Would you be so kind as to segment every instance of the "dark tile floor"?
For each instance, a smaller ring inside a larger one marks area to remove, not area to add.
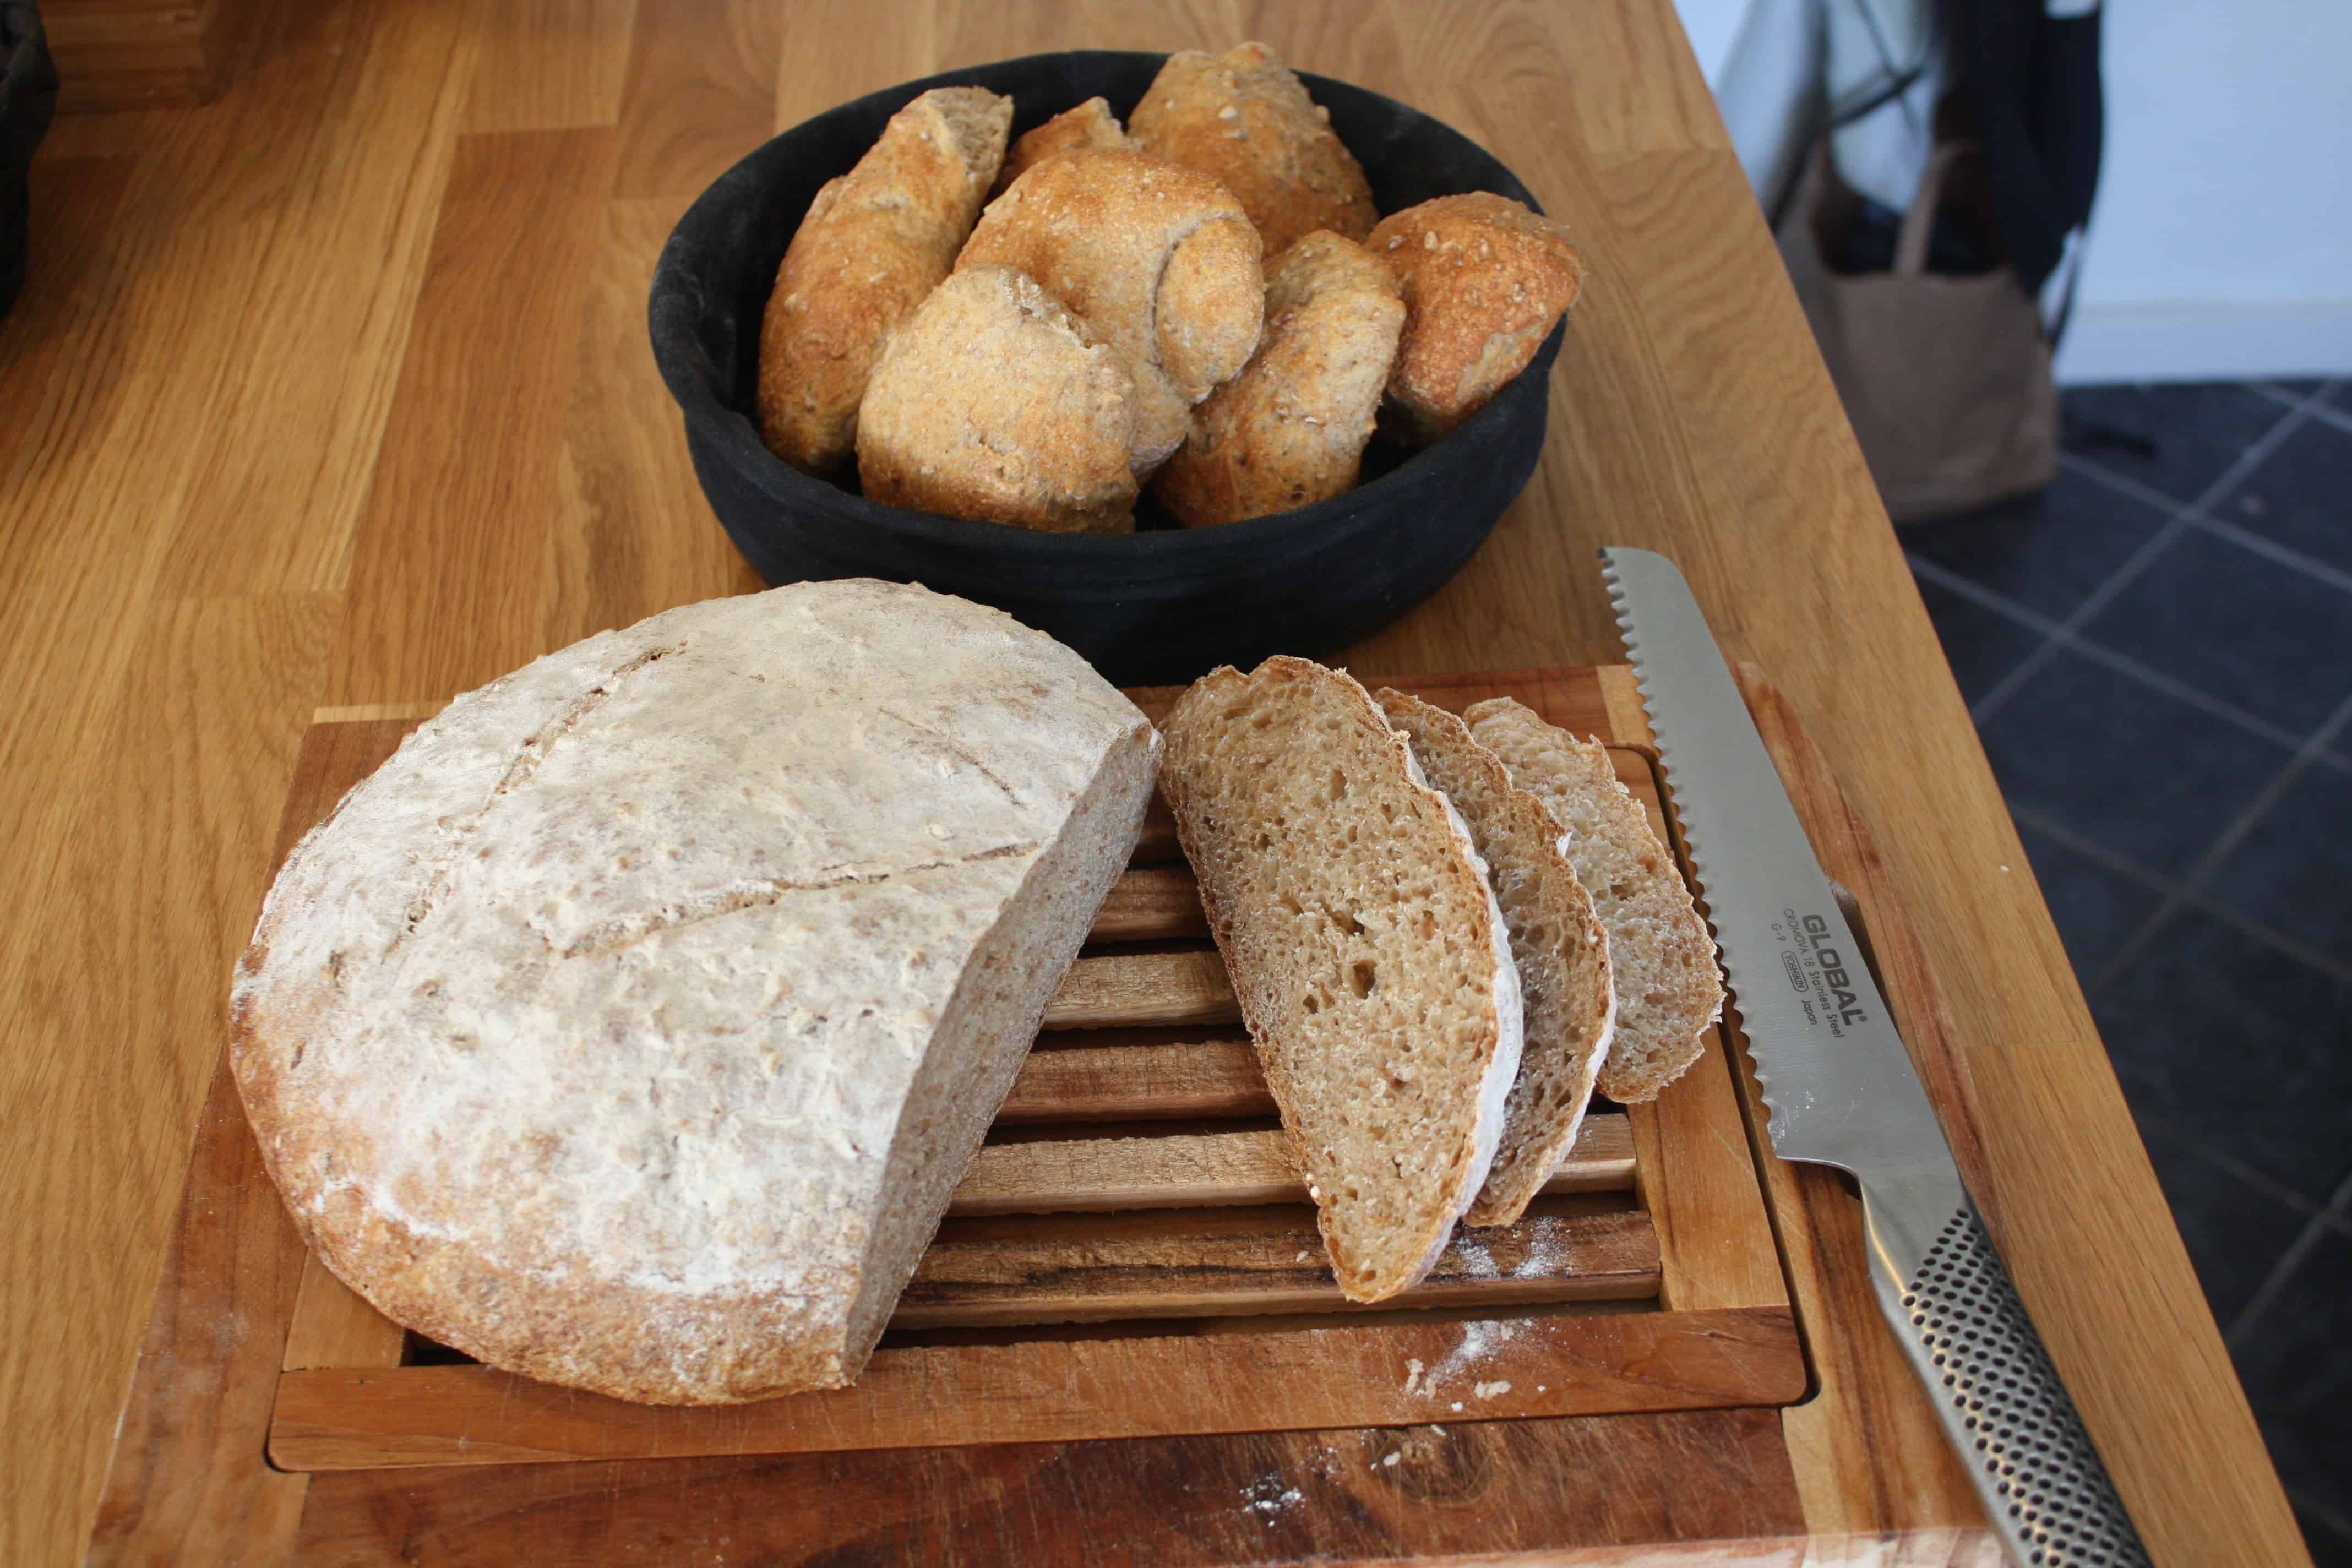
[[[2352,382],[2083,387],[2066,393],[2067,440],[2059,478],[2042,495],[1901,531],[1915,573],[2104,1036],[2192,1258],[2319,1564],[2352,1563]]]

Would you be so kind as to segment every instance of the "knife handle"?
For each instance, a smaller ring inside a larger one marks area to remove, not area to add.
[[[2119,1497],[1981,1222],[1965,1200],[1949,1216],[1907,1279],[1899,1277],[1897,1258],[1916,1253],[1885,1236],[1865,1182],[1864,1197],[1874,1287],[1886,1318],[1921,1379],[1993,1522],[2019,1564],[2144,1568],[2149,1560]]]

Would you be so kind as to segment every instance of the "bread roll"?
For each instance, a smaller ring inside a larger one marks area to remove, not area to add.
[[[1002,161],[1013,112],[1013,100],[977,88],[949,88],[925,92],[892,117],[880,137],[852,171],[821,188],[789,245],[763,315],[757,401],[763,440],[782,459],[812,474],[829,473],[854,449],[857,410],[882,341],[947,274]]]
[[[1265,294],[1259,237],[1231,194],[1213,179],[1138,151],[1078,148],[1034,164],[985,210],[955,265],[960,268],[982,265],[1008,266],[1037,280],[1122,354],[1133,376],[1137,404],[1131,463],[1139,478],[1157,467],[1184,438],[1191,406],[1241,370],[1259,341]]]
[[[861,408],[857,436],[858,469],[865,496],[888,504],[1054,531],[1129,531],[1138,486],[1129,463],[1136,414],[1133,383],[1123,359],[1032,279],[1007,267],[962,268],[938,287],[885,346]]]
[[[1234,194],[1261,234],[1268,254],[1279,253],[1311,231],[1324,228],[1361,242],[1379,217],[1362,168],[1328,125],[1328,111],[1315,104],[1302,83],[1269,47],[1252,41],[1217,57],[1195,50],[1173,53],[1129,117],[1129,133],[1140,147],[1220,180]]]
[[[1048,120],[1014,141],[998,174],[992,195],[1000,194],[1032,165],[1057,153],[1081,147],[1123,149],[1132,145],[1105,99],[1098,96]]]
[[[1528,364],[1553,326],[1579,296],[1584,263],[1559,225],[1504,196],[1481,192],[1436,198],[1382,219],[1368,243],[1398,277],[1408,314],[1389,390],[1413,432],[1426,440],[1452,429]]]
[[[1617,1010],[1613,1037],[1597,1080],[1600,1091],[1625,1103],[1654,1100],[1703,1054],[1705,1030],[1718,1017],[1723,997],[1714,942],[1670,854],[1654,834],[1643,808],[1618,780],[1605,747],[1550,725],[1532,710],[1506,697],[1472,705],[1464,714],[1475,739],[1502,760],[1515,786],[1537,796],[1568,832],[1568,853],[1606,931]]]
[[[1298,507],[1338,494],[1355,484],[1393,360],[1405,311],[1392,276],[1366,248],[1338,234],[1318,230],[1286,250],[1269,268],[1264,341],[1241,374],[1218,388],[1194,412],[1187,440],[1153,479],[1154,493],[1188,526],[1224,523]]]
[[[1277,656],[1246,675],[1223,668],[1195,682],[1167,717],[1162,784],[1269,1087],[1308,1181],[1338,1284],[1350,1301],[1381,1301],[1419,1281],[1433,1265],[1494,1160],[1522,1043],[1519,986],[1502,917],[1462,820],[1420,773],[1409,747],[1350,676],[1302,659]]]
[[[334,1273],[394,1320],[498,1367],[630,1400],[715,1405],[847,1384],[859,1373],[1141,827],[1158,747],[1146,718],[1074,653],[999,612],[916,587],[852,581],[807,584],[687,606],[564,648],[459,700],[417,731],[292,852],[270,893],[233,992],[231,1061],[262,1155],[308,1245]]]

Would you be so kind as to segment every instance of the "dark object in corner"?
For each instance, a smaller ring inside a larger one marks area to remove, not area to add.
[[[2088,223],[2102,157],[2103,93],[2099,70],[2101,11],[2095,5],[2053,5],[2045,0],[1970,0],[1948,6],[1951,59],[1958,83],[1953,96],[1963,118],[1955,133],[1983,147],[1993,220],[2018,281],[2028,293],[2038,293],[2063,258],[2066,236]]]
[[[50,123],[59,82],[47,51],[46,35],[35,0],[0,0],[0,317],[11,309],[25,279],[28,248],[28,170],[33,153]]]

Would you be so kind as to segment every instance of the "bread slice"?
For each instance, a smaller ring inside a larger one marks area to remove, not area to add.
[[[1617,1006],[1614,1037],[1598,1079],[1599,1090],[1620,1102],[1652,1100],[1702,1054],[1702,1032],[1718,1017],[1723,996],[1712,940],[1670,855],[1654,835],[1642,806],[1617,779],[1605,746],[1556,728],[1514,700],[1496,699],[1470,706],[1465,716],[1475,737],[1502,760],[1515,784],[1538,797],[1570,833],[1569,854],[1606,931]]]
[[[494,1365],[635,1401],[719,1405],[855,1379],[1024,1057],[1048,1000],[1137,840],[1156,767],[1156,737],[1142,713],[1074,653],[997,611],[915,587],[856,580],[806,584],[682,607],[561,650],[459,700],[415,733],[293,851],[271,891],[234,990],[232,1063],[263,1156],[307,1242],[331,1270],[392,1319]]]
[[[1497,1157],[1465,1219],[1474,1226],[1516,1223],[1574,1142],[1612,1039],[1615,1013],[1606,934],[1565,850],[1566,829],[1538,797],[1514,785],[1502,762],[1475,739],[1462,718],[1410,695],[1383,688],[1375,696],[1392,725],[1407,735],[1421,766],[1463,816],[1484,860],[1507,929],[1523,998],[1524,1043],[1518,1073],[1508,1097]]]
[[[1380,1301],[1425,1276],[1492,1164],[1522,1045],[1519,990],[1504,922],[1466,828],[1357,681],[1305,659],[1276,657],[1247,676],[1224,667],[1197,681],[1166,719],[1162,784],[1272,1093],[1307,1175],[1338,1284],[1351,1301]]]

